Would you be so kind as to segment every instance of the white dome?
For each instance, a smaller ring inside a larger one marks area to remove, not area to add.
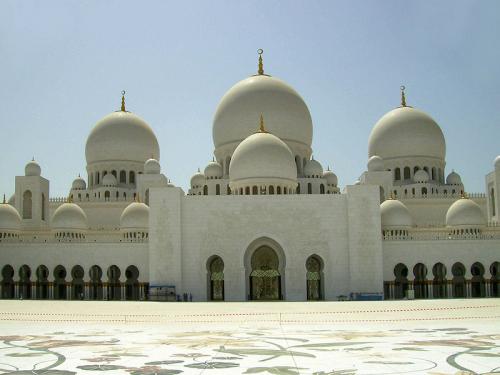
[[[309,150],[312,142],[312,135],[313,129],[311,115],[304,101],[296,91],[282,80],[265,75],[255,75],[239,82],[229,89],[220,101],[214,117],[213,128],[213,139],[215,148],[234,143],[236,145],[255,132],[255,120],[260,114],[264,114],[266,121],[269,125],[267,130],[281,139],[291,147],[290,143],[298,143]]]
[[[119,111],[109,114],[96,123],[87,140],[86,147],[86,159],[88,165],[98,162],[106,162],[129,161],[143,163],[150,158],[158,160],[160,155],[158,142],[154,133],[150,126],[143,119],[130,112]]]
[[[88,221],[87,216],[80,206],[74,203],[64,203],[57,208],[54,213],[52,218],[51,225],[53,229],[58,230],[76,229],[77,230],[88,230]]]
[[[438,124],[427,114],[411,107],[399,107],[385,114],[375,125],[369,137],[369,157],[377,155],[386,160],[394,158],[421,157],[436,158],[442,161],[445,159],[446,148],[444,136]]]
[[[375,156],[371,156],[368,161],[367,166],[368,171],[372,172],[377,171],[383,171],[384,169],[384,165],[383,160],[380,156],[374,155]]]
[[[84,179],[79,176],[73,181],[72,186],[72,190],[86,190],[86,183]]]
[[[9,204],[4,203],[0,205],[0,232],[5,231],[19,231],[21,226],[21,218],[16,208]]]
[[[332,185],[336,187],[337,187],[338,183],[338,179],[336,175],[331,171],[329,169],[323,173],[323,178],[325,178],[327,182],[328,185]]]
[[[206,178],[214,178],[219,179],[217,178],[222,178],[223,174],[222,168],[220,164],[214,161],[212,161],[206,166],[204,170],[204,174]]]
[[[34,160],[28,162],[25,167],[25,176],[41,176],[41,168],[39,164]]]
[[[102,178],[102,185],[105,186],[109,187],[113,187],[117,185],[117,180],[115,176],[113,174],[109,173]]]
[[[149,227],[149,213],[150,209],[146,204],[137,202],[133,202],[124,209],[120,218],[120,226],[122,230],[135,229],[143,229],[147,230]]]
[[[495,170],[496,169],[500,169],[500,155],[496,157],[494,161]]]
[[[307,161],[306,165],[304,167],[304,176],[312,178],[317,177],[322,177],[323,173],[323,168],[319,162],[313,159]]]
[[[415,173],[413,178],[414,182],[419,183],[425,183],[429,181],[429,175],[426,171],[422,169],[423,170],[419,170],[416,172]]]
[[[453,171],[447,176],[446,180],[446,184],[451,185],[461,185],[462,183],[460,175],[454,171]]]
[[[192,188],[199,186],[201,186],[205,184],[205,178],[204,174],[201,173],[199,169],[198,170],[191,178],[190,183]]]
[[[144,165],[144,173],[147,174],[160,174],[161,170],[161,167],[158,161],[159,160],[153,159],[151,158],[146,161]]]
[[[280,179],[289,180],[286,182],[296,182],[297,176],[295,161],[291,151],[287,145],[277,137],[267,132],[259,132],[253,134],[240,143],[236,149],[231,160],[229,168],[230,182],[236,182],[241,180],[254,179],[261,181],[264,179]]]
[[[9,198],[8,203],[9,204],[13,206],[15,206],[15,194],[11,194],[13,195]]]
[[[398,200],[392,199],[388,199],[383,202],[380,206],[381,214],[381,224],[383,229],[398,229],[407,228],[413,226],[413,221],[409,211],[407,207],[403,203]]]
[[[486,219],[479,205],[475,202],[469,199],[465,198],[461,198],[454,202],[450,207],[447,212],[446,217],[446,225],[450,227],[461,228],[475,228],[480,227],[486,225]]]

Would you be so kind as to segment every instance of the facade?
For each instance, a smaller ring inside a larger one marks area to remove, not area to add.
[[[493,171],[486,176],[485,192],[468,194],[457,172],[446,173],[446,140],[439,126],[428,114],[407,105],[403,86],[400,106],[388,112],[374,125],[369,141],[367,169],[355,184],[340,190],[336,174],[312,157],[313,123],[306,103],[290,85],[265,73],[260,55],[258,73],[235,84],[221,99],[213,121],[214,159],[192,176],[188,193],[175,186],[161,173],[159,144],[150,125],[126,108],[123,95],[121,109],[106,116],[93,127],[86,142],[87,178],[76,177],[66,198],[50,197],[50,182],[42,176],[41,167],[33,159],[26,166],[24,175],[15,177],[15,193],[0,206],[0,242],[1,298],[33,299],[242,301],[247,300],[309,300],[500,297],[500,227],[498,223],[500,176],[500,157],[495,158]]]

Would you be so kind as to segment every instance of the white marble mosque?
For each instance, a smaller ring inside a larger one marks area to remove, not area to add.
[[[500,228],[499,223],[500,156],[493,162],[482,192],[468,192],[459,174],[446,166],[446,139],[440,127],[428,114],[409,105],[402,86],[401,99],[387,104],[369,136],[367,168],[356,182],[341,189],[337,175],[324,165],[335,165],[335,161],[317,161],[312,156],[313,123],[305,100],[287,83],[265,72],[261,54],[257,73],[238,82],[223,95],[212,122],[214,150],[205,169],[194,174],[187,192],[171,183],[161,171],[159,143],[151,125],[126,107],[123,95],[121,109],[106,115],[90,128],[85,150],[87,176],[75,178],[66,198],[50,196],[50,181],[43,177],[42,167],[34,160],[28,162],[24,172],[15,177],[15,193],[0,206],[0,266],[1,298],[8,299],[167,300],[219,301],[274,300],[303,301],[307,300],[500,297]],[[165,159],[161,164],[166,168],[175,161]]]

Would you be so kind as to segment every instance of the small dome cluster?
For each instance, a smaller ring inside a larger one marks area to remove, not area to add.
[[[460,175],[454,171],[453,171],[447,176],[446,180],[446,184],[449,185],[461,185],[462,183]]]
[[[222,166],[217,162],[213,160],[205,167],[204,171],[204,175],[206,179],[219,179],[223,177],[223,173]]]
[[[144,165],[144,173],[147,174],[160,174],[161,170],[161,168],[160,164],[157,159],[151,158],[147,160]]]
[[[86,190],[86,183],[84,179],[79,176],[72,182],[72,190]]]
[[[307,161],[307,162],[304,168],[304,176],[307,178],[319,178],[323,177],[323,168],[320,163],[313,158],[311,160]]]
[[[39,164],[33,159],[33,160],[27,163],[25,167],[25,176],[41,176],[41,168]]]

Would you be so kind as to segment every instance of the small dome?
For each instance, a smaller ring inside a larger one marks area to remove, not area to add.
[[[446,150],[445,140],[441,129],[437,123],[427,114],[417,109],[407,106],[394,109],[383,116],[376,124],[372,130],[369,139],[369,156],[378,155],[383,159],[417,157],[426,157],[435,158],[444,161]]]
[[[141,229],[148,230],[149,226],[149,213],[150,209],[146,204],[137,202],[133,202],[124,209],[120,218],[120,226],[122,230]]]
[[[446,225],[450,227],[460,228],[464,228],[464,229],[481,227],[486,225],[486,219],[479,205],[475,202],[467,198],[461,198],[454,202],[447,211],[446,218]]]
[[[449,185],[461,185],[462,183],[461,178],[459,174],[453,171],[447,176],[446,180],[446,184]]]
[[[88,221],[87,216],[81,207],[74,203],[64,203],[57,208],[54,213],[52,218],[51,225],[53,229],[58,230],[65,230],[69,229],[76,230],[88,230]]]
[[[39,164],[34,160],[28,162],[25,167],[25,176],[41,176],[41,168]]]
[[[415,172],[413,179],[415,183],[425,183],[429,181],[429,174],[424,170],[417,170],[419,171]]]
[[[9,198],[8,203],[9,204],[12,206],[15,206],[15,194],[11,194],[13,195]]]
[[[190,181],[191,187],[192,188],[204,185],[205,183],[205,175],[201,173],[199,169],[198,170],[193,176],[192,176]]]
[[[0,232],[5,231],[19,231],[21,226],[21,217],[15,207],[9,204],[4,203],[0,205]]]
[[[496,157],[494,161],[495,170],[496,169],[500,169],[500,155]]]
[[[73,181],[72,186],[72,190],[86,190],[86,183],[84,179],[79,176]]]
[[[323,178],[325,178],[327,182],[328,185],[332,185],[335,187],[337,187],[338,183],[338,179],[336,175],[331,171],[328,168],[323,174]]]
[[[376,155],[373,156],[368,159],[367,167],[368,171],[373,172],[378,171],[382,171],[384,170],[384,166],[383,159],[380,157]]]
[[[113,174],[109,173],[102,178],[102,185],[108,187],[112,187],[117,186],[117,180],[115,176]]]
[[[296,167],[293,155],[289,147],[281,140],[277,137],[267,132],[259,132],[251,135],[238,145],[230,162],[229,171],[230,181],[233,182],[250,179],[255,179],[261,181],[265,179],[283,179],[289,182],[296,183],[297,176]]]
[[[96,124],[88,136],[85,150],[87,165],[99,162],[107,162],[128,161],[144,163],[147,159],[152,158],[159,160],[160,151],[156,136],[150,126],[140,117],[130,112],[122,111],[117,111],[109,114],[96,123]]]
[[[144,173],[147,174],[160,174],[161,170],[161,167],[159,162],[158,161],[158,160],[151,158],[146,161],[144,165]]]
[[[219,179],[217,178],[222,178],[223,174],[222,168],[220,164],[214,161],[211,161],[206,167],[204,171],[204,174],[206,178],[214,178]]]
[[[314,159],[310,159],[312,160],[308,160],[304,168],[304,176],[305,176],[309,178],[321,177],[323,174],[323,168],[319,162]]]
[[[388,199],[383,202],[380,206],[381,214],[381,224],[383,229],[400,229],[407,228],[413,226],[413,222],[412,218],[408,209],[401,201],[393,199]]]
[[[216,149],[225,145],[232,143],[236,145],[255,132],[255,119],[260,113],[264,114],[269,125],[267,129],[291,146],[294,143],[299,144],[303,147],[310,148],[312,141],[313,128],[311,116],[308,108],[301,96],[290,86],[280,79],[266,75],[255,75],[238,82],[226,92],[219,103],[214,117],[213,128],[213,140]]]

